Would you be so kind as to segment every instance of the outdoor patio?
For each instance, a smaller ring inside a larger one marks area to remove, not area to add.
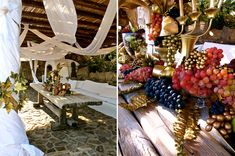
[[[23,108],[19,113],[20,116],[25,124],[28,137],[29,137],[30,144],[34,145],[46,153],[47,156],[84,156],[88,155],[101,156],[111,156],[116,155],[116,119],[112,118],[87,107],[79,110],[78,117],[79,119],[77,128],[75,127],[64,130],[58,131],[51,131],[51,122],[55,122],[56,116],[45,107],[37,108],[37,109],[33,107],[33,102],[37,101],[36,100],[37,94],[31,87],[26,91],[28,92],[29,102],[26,103]]]

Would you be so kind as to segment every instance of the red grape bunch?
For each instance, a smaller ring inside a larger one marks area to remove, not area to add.
[[[153,68],[151,67],[143,67],[139,68],[131,72],[124,77],[124,79],[126,82],[131,81],[143,83],[147,81],[148,79],[152,77],[152,72]]]
[[[162,15],[161,15],[158,13],[153,13],[152,17],[151,32],[148,36],[149,36],[149,40],[154,40],[160,35],[162,24],[161,26],[162,22]]]
[[[177,67],[173,76],[173,87],[178,90],[183,89],[190,93],[191,94],[198,97],[206,97],[214,93],[220,96],[221,99],[224,104],[228,104],[233,105],[235,104],[235,79],[230,69],[226,67],[220,68],[220,62],[223,57],[222,50],[220,49],[214,48],[210,48],[205,51],[206,57],[204,68],[201,69],[197,69],[195,63],[190,70],[185,69],[185,65],[180,65],[178,68]]]

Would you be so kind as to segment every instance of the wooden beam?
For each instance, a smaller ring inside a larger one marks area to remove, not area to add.
[[[93,10],[92,14],[101,15],[103,16],[106,9],[106,7],[99,5],[101,4],[96,3],[96,4],[85,1],[80,1],[80,0],[78,1],[74,1],[75,6],[76,10],[81,11]],[[32,7],[37,8],[44,9],[44,6],[42,2],[33,1],[29,0],[22,0],[22,5],[26,7]],[[91,13],[90,11],[89,13]]]
[[[94,14],[92,14],[89,12],[81,11],[77,11],[77,17],[80,22],[81,20],[86,19],[87,21],[91,21],[91,23],[101,23],[101,21],[103,17],[103,16],[98,15]],[[48,18],[46,14],[37,13],[33,12],[23,11],[22,13],[22,17],[25,18],[31,18],[29,19],[36,18],[40,18],[38,19],[45,21],[43,20],[48,20]]]
[[[50,26],[49,22],[47,21],[49,20],[41,21],[28,18],[23,17],[21,23],[23,24],[36,25],[43,26],[49,28]],[[80,28],[89,29],[95,31],[93,30],[98,30],[99,26],[98,24],[92,23],[85,21],[79,21],[78,24],[78,28]],[[116,27],[115,25],[110,28],[116,31]]]

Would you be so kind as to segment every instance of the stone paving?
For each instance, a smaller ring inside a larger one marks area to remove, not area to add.
[[[55,122],[56,117],[49,110],[44,107],[39,108],[35,109],[32,101],[36,101],[37,94],[33,89],[29,89],[29,101],[23,108],[19,113],[24,123],[25,123],[28,137],[31,144],[34,145],[46,153],[46,156],[112,156],[116,155],[116,120],[87,107],[79,111],[78,115],[79,119],[77,128],[70,128],[66,130],[56,131],[51,131],[51,122]]]

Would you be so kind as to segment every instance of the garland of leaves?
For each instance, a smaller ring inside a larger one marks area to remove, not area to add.
[[[13,109],[17,111],[21,109],[23,105],[26,100],[26,96],[27,82],[28,82],[23,76],[16,73],[11,72],[11,75],[7,79],[5,82],[0,82],[0,106],[1,108],[4,104],[4,108],[7,110],[8,114],[12,108]],[[13,94],[17,94],[19,95],[19,99],[17,102],[13,96]]]

